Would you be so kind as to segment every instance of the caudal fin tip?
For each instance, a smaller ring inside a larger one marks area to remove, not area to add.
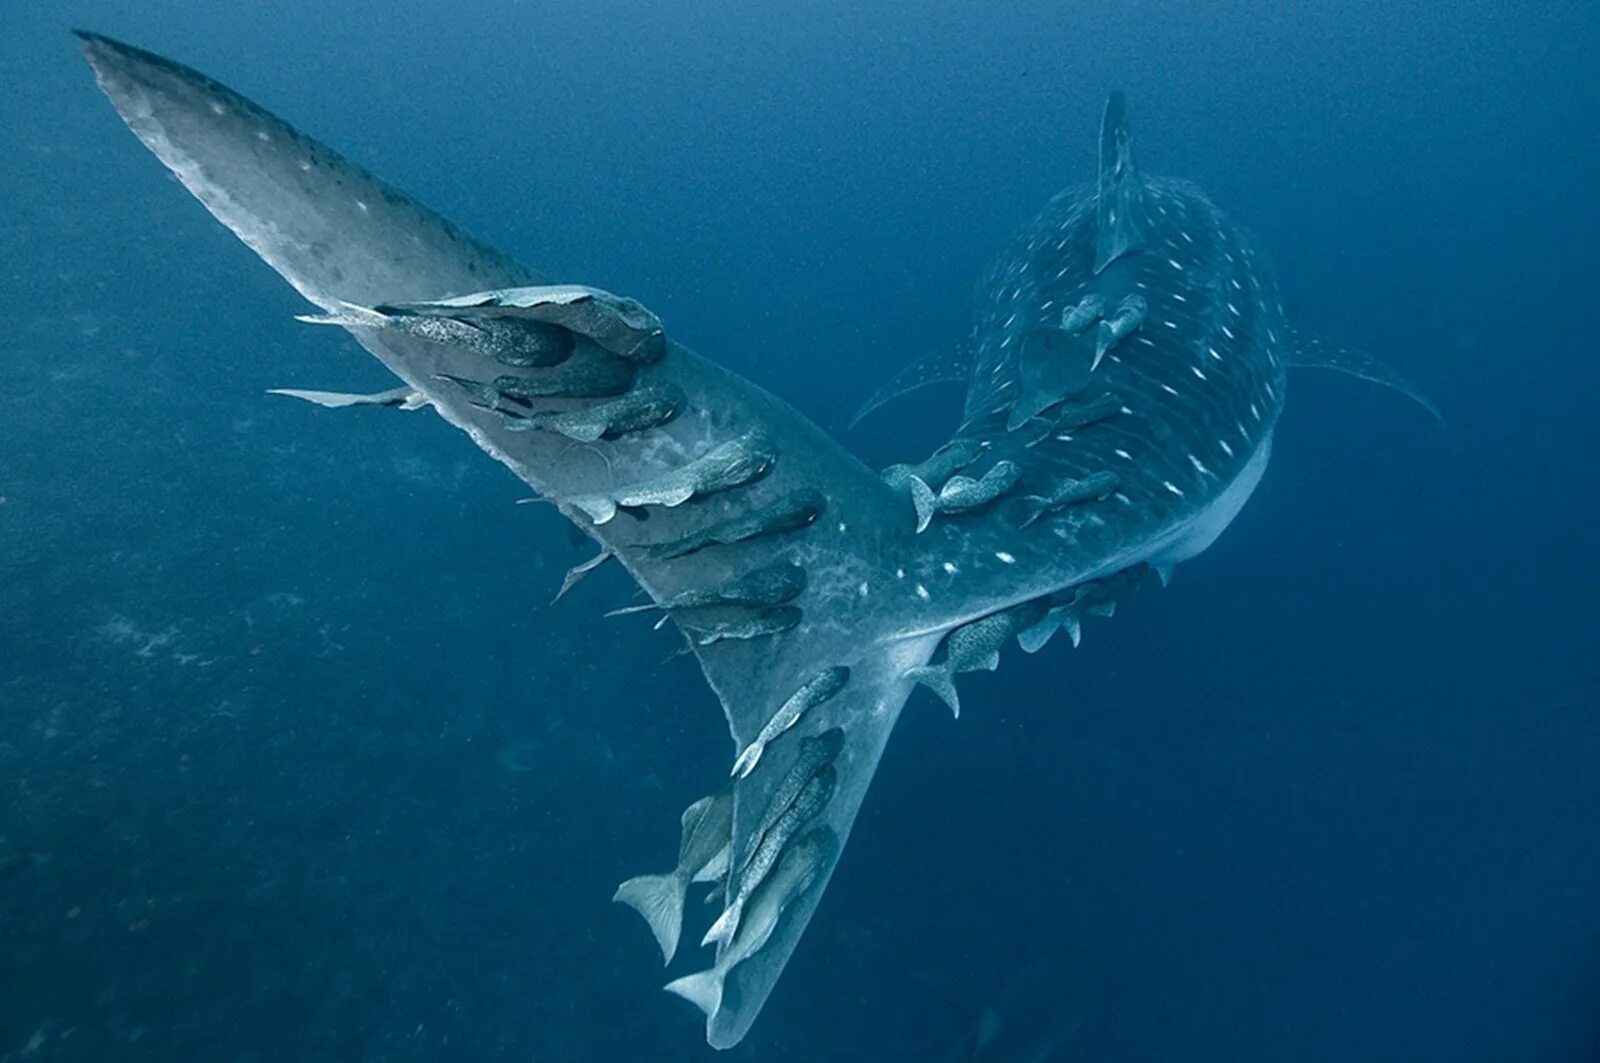
[[[936,510],[936,497],[931,487],[918,476],[913,475],[909,477],[911,498],[916,515],[916,532],[920,534],[928,527]]]
[[[681,883],[673,875],[639,876],[619,885],[612,902],[625,904],[637,911],[646,921],[662,952],[664,965],[670,963],[676,952],[681,931],[684,889]]]
[[[701,942],[702,947],[708,947],[714,945],[722,945],[732,934],[737,925],[741,913],[738,905],[732,905],[723,911],[707,931]]]
[[[932,666],[923,666],[912,669],[906,673],[905,678],[924,686],[947,705],[956,720],[960,718],[960,703],[953,679],[945,669]]]
[[[712,1018],[720,1011],[723,991],[723,981],[714,968],[713,969],[685,976],[668,983],[664,989],[694,1004],[703,1011],[708,1019]]]

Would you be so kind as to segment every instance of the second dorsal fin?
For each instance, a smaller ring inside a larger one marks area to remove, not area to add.
[[[1095,273],[1099,274],[1117,258],[1143,247],[1144,237],[1137,220],[1142,214],[1142,182],[1134,165],[1124,95],[1114,91],[1109,97],[1104,111],[1100,134],[1097,191],[1097,216]]]

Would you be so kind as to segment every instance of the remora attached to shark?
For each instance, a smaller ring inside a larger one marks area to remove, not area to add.
[[[1104,112],[1098,182],[1057,196],[999,265],[963,360],[969,378],[965,417],[952,443],[972,464],[941,470],[915,508],[900,476],[884,481],[787,404],[689,350],[633,300],[546,280],[215,81],[156,55],[92,34],[80,34],[100,85],[127,124],[212,214],[402,381],[380,397],[298,391],[328,406],[392,402],[435,411],[552,503],[620,563],[683,630],[728,719],[735,753],[760,742],[759,764],[746,755],[734,776],[727,852],[764,855],[730,871],[724,902],[750,897],[764,915],[759,938],[735,931],[718,937],[717,994],[687,994],[706,1010],[707,1042],[722,1049],[740,1042],[764,1004],[823,894],[895,721],[919,676],[951,676],[965,668],[963,630],[1004,613],[1004,638],[1021,633],[1035,650],[1059,625],[1077,636],[1077,610],[1108,616],[1118,590],[1207,548],[1260,482],[1284,395],[1285,367],[1309,350],[1324,364],[1352,369],[1338,348],[1298,340],[1284,318],[1264,255],[1190,184],[1142,176],[1134,166],[1120,96]],[[778,563],[805,574],[782,603],[709,593]],[[552,426],[568,411],[607,461],[574,463],[562,432],[528,429],[531,415]],[[615,416],[629,394],[672,397],[650,417]],[[652,922],[668,954],[677,937],[676,904]],[[902,373],[901,382],[936,378],[952,360],[944,354],[936,371]],[[805,691],[823,675],[835,676],[824,698]]]

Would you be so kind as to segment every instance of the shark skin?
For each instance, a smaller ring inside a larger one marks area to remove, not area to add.
[[[1062,483],[1114,471],[1119,489],[1022,524],[1006,495],[978,509],[937,515],[920,535],[911,503],[793,408],[668,336],[660,359],[638,365],[632,386],[677,389],[682,405],[671,421],[592,444],[514,428],[492,391],[451,381],[493,381],[511,372],[479,351],[383,326],[380,315],[350,310],[422,303],[550,283],[543,275],[486,244],[216,81],[160,56],[86,32],[84,51],[102,90],[133,132],[217,218],[309,301],[328,313],[418,397],[613,554],[657,604],[732,581],[775,562],[800,566],[808,579],[792,604],[803,620],[785,631],[691,647],[727,718],[735,754],[751,743],[795,690],[827,668],[848,668],[849,682],[768,744],[757,769],[734,781],[732,852],[746,851],[803,739],[837,727],[844,731],[833,796],[808,827],[832,830],[842,850],[890,734],[921,669],[953,628],[1145,562],[1161,568],[1200,552],[1221,532],[1261,478],[1283,396],[1282,314],[1265,260],[1251,242],[1187,183],[1141,177],[1134,165],[1120,97],[1109,110],[1101,142],[1113,148],[1095,187],[1058,196],[1023,234],[992,276],[975,332],[965,420],[956,438],[981,444],[982,456],[964,473],[978,479],[1002,460],[1018,467],[1014,498],[1053,497]],[[1014,432],[1005,427],[1023,380],[1018,358],[1030,329],[1058,326],[1064,309],[1091,293],[1112,307],[1134,293],[1149,303],[1143,323],[1113,345],[1074,402],[1115,395],[1120,413],[1089,425],[1054,432],[1047,410]],[[568,500],[674,473],[719,446],[757,433],[776,458],[760,478],[639,517],[625,509],[599,526]],[[725,1049],[742,1040],[772,990],[826,888],[836,854],[784,914],[765,946],[730,972],[721,1006],[706,1018],[707,1043]],[[812,523],[684,554],[652,549],[804,491],[821,492],[827,506]],[[569,366],[606,355],[588,335],[576,334]],[[599,399],[550,399],[550,408],[583,410]],[[747,618],[712,613],[696,623]]]

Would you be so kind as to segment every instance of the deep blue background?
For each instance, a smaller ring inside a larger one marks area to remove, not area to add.
[[[290,3],[6,3],[0,50],[0,863],[0,1058],[56,1059],[706,1059],[695,1012],[665,994],[643,926],[606,900],[617,880],[671,860],[677,811],[724,771],[729,749],[715,701],[667,636],[597,618],[629,593],[609,572],[554,609],[546,604],[574,548],[506,473],[433,417],[357,410],[338,417],[261,396],[266,387],[384,388],[384,372],[345,339],[293,323],[299,299],[170,180],[104,104],[64,30],[81,23],[199,66],[548,272],[639,296],[684,340],[790,399],[835,432],[881,375],[966,328],[975,279],[1012,230],[1063,185],[1090,176],[1097,109],[1109,87],[1129,91],[1143,166],[1192,178],[1266,242],[1299,321],[1391,357],[1428,385],[1450,418],[1444,431],[1394,395],[1315,373],[1297,374],[1263,489],[1216,548],[1085,636],[971,680],[959,724],[920,694],[908,710],[827,900],[738,1060],[935,1060],[966,1020],[931,984],[980,998],[1028,956],[1066,949],[1105,987],[1075,1058],[1131,1060],[1592,1060],[1600,1057],[1600,650],[1595,563],[1600,145],[1593,1],[864,5],[381,3]],[[848,438],[874,464],[926,453],[957,408],[950,388],[908,400]]]

